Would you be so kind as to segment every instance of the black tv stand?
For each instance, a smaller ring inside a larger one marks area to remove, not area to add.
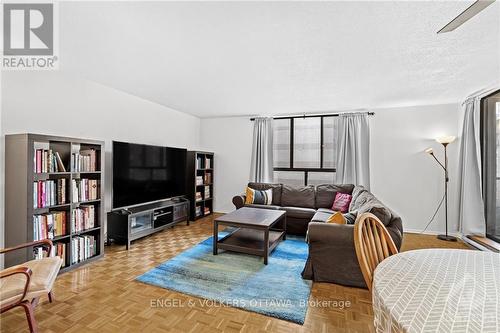
[[[125,208],[112,211],[107,214],[107,230],[108,240],[112,239],[116,242],[126,244],[126,249],[129,250],[131,241],[144,237],[173,226],[185,220],[189,226],[189,200],[182,198],[174,198],[172,199]]]

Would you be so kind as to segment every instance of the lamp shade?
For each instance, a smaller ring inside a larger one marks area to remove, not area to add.
[[[432,154],[433,154],[433,148],[427,148],[426,150],[425,148],[425,153]]]
[[[453,142],[456,138],[455,136],[443,136],[441,137],[436,138],[436,139],[437,142],[443,144],[449,144]]]

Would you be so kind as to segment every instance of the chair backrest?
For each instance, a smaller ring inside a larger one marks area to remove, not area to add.
[[[355,223],[354,230],[354,241],[356,253],[361,270],[366,283],[369,289],[372,290],[373,274],[377,265],[390,255],[397,254],[398,251],[389,233],[381,221],[374,215],[370,213],[364,213],[358,217]]]

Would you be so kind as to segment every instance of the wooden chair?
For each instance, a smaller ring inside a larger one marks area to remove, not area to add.
[[[53,302],[53,297],[52,288],[61,266],[62,260],[60,257],[56,256],[36,260],[32,260],[20,265],[14,266],[0,271],[0,313],[3,313],[16,307],[21,305],[25,312],[29,326],[30,332],[38,333],[37,324],[34,315],[34,310],[41,296],[48,295],[49,302]],[[0,249],[0,254],[34,246],[42,246],[47,247],[49,253],[51,253],[52,247],[52,242],[47,239],[23,244],[13,247],[4,249]]]
[[[370,213],[363,213],[356,221],[354,227],[354,243],[357,257],[364,279],[370,291],[372,288],[373,276],[376,266],[386,258],[394,254],[399,253],[389,233],[381,221],[374,215]]]

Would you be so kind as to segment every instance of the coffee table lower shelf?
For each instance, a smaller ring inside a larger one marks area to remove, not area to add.
[[[268,256],[274,249],[278,245],[280,241],[285,239],[285,231],[268,230],[268,247],[265,246],[266,242],[266,232],[263,230],[244,228],[239,228],[216,242],[216,246],[214,246],[214,255],[217,255],[217,249],[222,249],[237,252],[260,256],[264,257],[264,264],[266,264],[267,266]]]

